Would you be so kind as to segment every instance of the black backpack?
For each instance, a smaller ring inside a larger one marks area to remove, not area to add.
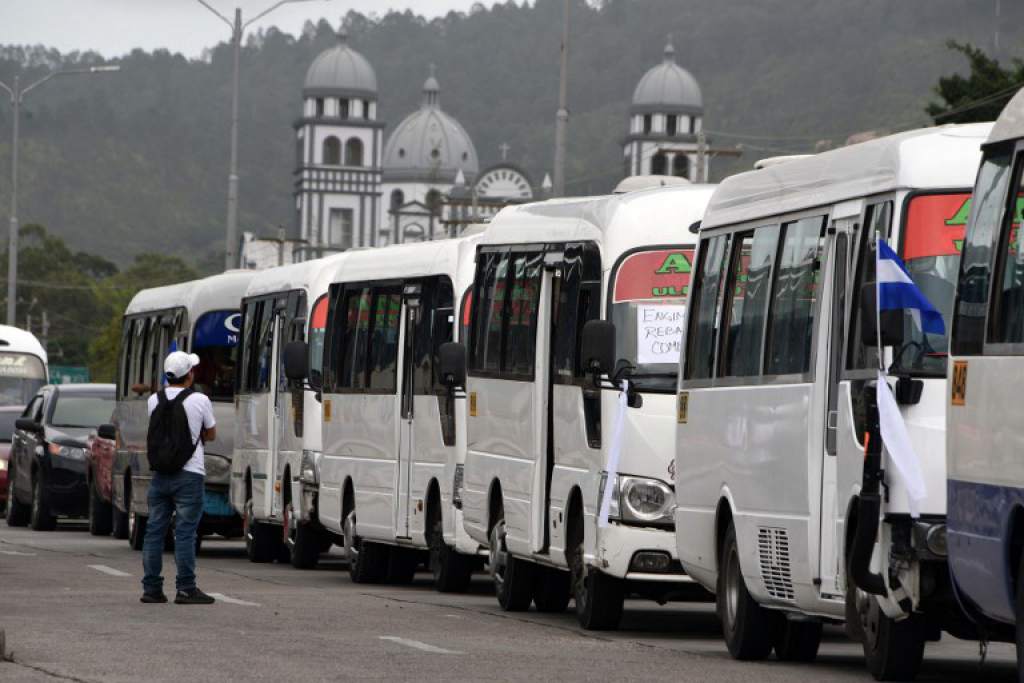
[[[182,470],[197,448],[199,441],[193,442],[184,401],[195,392],[190,388],[185,388],[172,399],[168,399],[164,389],[157,393],[158,403],[150,415],[147,437],[147,452],[150,468],[155,472],[166,474],[174,474]]]

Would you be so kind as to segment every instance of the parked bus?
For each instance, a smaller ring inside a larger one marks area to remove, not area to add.
[[[961,261],[952,330],[947,442],[948,488],[948,540],[951,571],[963,607],[989,639],[1017,643],[1018,670],[1024,670],[1024,585],[1021,581],[1024,543],[1024,473],[1022,431],[1016,417],[1024,344],[1024,250],[1019,239],[1024,179],[1024,90],[1008,103],[985,143]]]
[[[148,424],[148,397],[163,386],[163,359],[172,349],[196,353],[201,361],[196,370],[195,387],[210,398],[218,426],[218,438],[205,448],[205,484],[204,513],[199,529],[199,537],[214,533],[234,537],[241,533],[241,520],[231,507],[228,496],[234,429],[235,348],[238,342],[241,300],[254,273],[250,271],[229,271],[199,280],[140,291],[132,300],[125,311],[118,367],[117,404],[113,421],[117,436],[117,447],[112,472],[114,535],[118,538],[127,538],[132,548],[138,550],[142,548],[148,514],[147,495],[151,474],[146,457],[146,436]]]
[[[948,321],[953,302],[953,286],[980,147],[992,124],[972,124],[906,132],[733,176],[719,186],[703,220],[680,376],[676,439],[676,536],[683,569],[716,594],[729,653],[740,659],[764,658],[774,649],[779,659],[810,660],[817,655],[822,621],[845,619],[848,633],[862,642],[869,670],[878,679],[910,679],[918,672],[926,640],[938,639],[941,628],[961,637],[974,635],[956,606],[948,575],[945,538],[946,502],[944,447],[947,337],[923,333],[911,312],[883,316],[883,330],[875,330],[875,238],[885,238],[901,255],[912,278]],[[880,337],[886,367],[923,472],[927,495],[914,519],[904,480],[888,458],[882,461],[874,401]]]
[[[9,503],[8,483],[9,477],[8,462],[16,420],[20,417],[27,404],[41,387],[48,383],[47,355],[37,338],[29,332],[15,327],[0,325],[0,510],[5,510]],[[8,524],[13,520],[8,516]]]
[[[464,400],[456,397],[455,387],[438,372],[439,350],[458,336],[459,301],[471,282],[473,248],[478,236],[347,253],[330,286],[323,375],[323,452],[319,461],[318,515],[322,526],[343,540],[351,577],[355,582],[409,582],[419,564],[429,558],[436,588],[447,592],[466,588],[473,570],[482,565],[478,545],[470,540],[457,522],[459,501],[455,492],[464,456]]]
[[[342,254],[266,270],[253,277],[242,302],[242,321],[236,389],[235,451],[232,461],[231,500],[233,508],[242,516],[247,555],[252,562],[289,561],[297,568],[315,568],[320,555],[330,547],[332,539],[318,524],[316,512],[316,467],[322,438],[320,395],[302,379],[289,379],[285,373],[284,356],[288,342],[308,342],[310,357],[306,365],[319,375],[327,313],[327,286],[345,256]]]
[[[637,595],[660,600],[707,595],[683,573],[676,556],[671,513],[674,497],[671,485],[675,379],[696,229],[713,187],[688,185],[595,198],[558,200],[506,208],[492,221],[478,248],[467,343],[469,420],[463,499],[466,528],[472,538],[489,549],[489,562],[500,606],[508,611],[526,610],[533,601],[540,611],[563,611],[573,599],[580,624],[587,629],[617,628],[626,596]],[[607,526],[598,522],[603,489],[610,488]],[[620,381],[627,380],[629,406],[620,417]],[[622,433],[616,445],[615,425],[622,417]]]

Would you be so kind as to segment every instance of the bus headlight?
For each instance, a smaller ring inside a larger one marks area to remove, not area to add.
[[[300,482],[305,485],[314,486],[318,485],[318,475],[316,458],[314,452],[309,450],[304,450],[303,453],[300,466]]]
[[[620,504],[623,514],[623,519],[649,523],[663,523],[672,521],[672,510],[674,503],[674,491],[666,484],[660,480],[634,477],[622,477],[620,484]]]

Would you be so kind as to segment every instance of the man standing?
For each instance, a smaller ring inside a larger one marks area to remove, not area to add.
[[[163,591],[162,558],[165,538],[172,514],[175,513],[176,604],[212,604],[214,599],[197,588],[195,575],[196,539],[197,528],[203,513],[204,487],[204,442],[215,440],[216,426],[211,402],[208,397],[193,390],[194,368],[200,363],[197,355],[174,350],[165,358],[164,369],[168,386],[148,398],[150,422],[147,444],[150,466],[154,470],[148,493],[149,516],[144,539],[143,556],[143,603],[164,603],[168,601]]]

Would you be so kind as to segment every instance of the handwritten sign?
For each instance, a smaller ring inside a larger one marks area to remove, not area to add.
[[[683,332],[686,305],[648,304],[637,305],[637,364],[669,363],[674,364],[678,363]]]

